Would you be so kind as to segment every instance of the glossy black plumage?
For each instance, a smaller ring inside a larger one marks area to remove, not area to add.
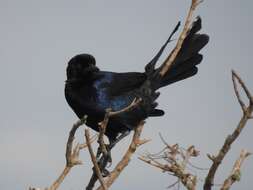
[[[206,35],[197,33],[201,28],[201,21],[199,17],[193,25],[185,40],[181,49],[172,67],[165,76],[161,78],[158,74],[160,68],[156,69],[154,68],[156,63],[168,42],[168,40],[155,57],[145,68],[146,71],[142,73],[138,72],[119,73],[103,71],[100,71],[96,66],[94,57],[88,54],[83,54],[77,55],[70,60],[67,67],[67,80],[65,86],[65,96],[68,103],[80,119],[85,115],[88,115],[87,125],[98,132],[98,122],[103,120],[106,108],[112,108],[113,111],[117,111],[122,109],[129,105],[135,98],[141,98],[142,100],[140,104],[134,109],[128,111],[114,117],[110,118],[105,135],[109,136],[110,141],[114,141],[119,134],[133,129],[140,121],[152,116],[161,116],[164,114],[163,110],[156,109],[157,105],[155,101],[159,95],[156,91],[160,88],[192,76],[196,74],[198,70],[196,66],[198,64],[202,61],[202,55],[198,52],[208,43],[209,37]]]

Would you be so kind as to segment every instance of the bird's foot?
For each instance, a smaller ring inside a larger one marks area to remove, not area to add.
[[[109,150],[107,153],[108,154],[103,154],[100,158],[98,162],[99,168],[103,177],[107,177],[110,173],[106,168],[111,166],[112,162],[111,154]]]
[[[100,146],[98,147],[96,156],[97,162],[101,162],[101,159],[107,159],[110,164],[112,161],[111,154],[111,150],[110,152],[111,148],[111,145],[109,144],[105,144],[105,146],[106,150],[102,150],[102,148]]]
[[[102,176],[105,177],[109,176],[110,172],[106,169],[104,168],[101,172]]]

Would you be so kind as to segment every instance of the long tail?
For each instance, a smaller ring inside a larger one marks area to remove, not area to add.
[[[155,101],[160,94],[155,91],[162,87],[166,86],[170,84],[190,77],[195,75],[198,70],[197,66],[202,60],[203,56],[198,52],[209,42],[209,36],[205,34],[199,34],[201,27],[201,20],[199,16],[197,19],[193,24],[185,39],[179,52],[170,69],[163,77],[157,77],[160,70],[162,66],[156,69],[155,70],[155,65],[165,48],[169,42],[172,36],[177,30],[179,26],[179,23],[172,33],[169,38],[156,55],[145,67],[146,73],[149,79],[147,83],[142,87],[150,89],[151,87],[151,93],[149,97],[151,97],[147,100],[148,104],[144,104],[148,110],[148,116],[161,116],[164,114],[164,110],[156,109],[157,105]],[[151,107],[150,102],[152,102]]]
[[[198,32],[200,31],[201,27],[201,18],[197,17],[196,21],[194,22],[183,43],[179,53],[176,58],[171,68],[162,78],[156,86],[156,89],[170,84],[190,77],[195,75],[197,73],[198,69],[196,65],[197,65],[202,61],[202,57],[204,57],[198,52],[208,43],[209,39],[209,36],[205,34],[199,34]],[[147,73],[149,67],[150,70],[150,66],[154,67],[155,64],[159,58],[168,42],[167,40],[166,42],[155,57],[155,62],[153,61],[154,59],[146,66],[146,71]],[[177,24],[177,26],[173,32],[175,32],[178,26]],[[162,68],[157,68],[156,71],[160,69]],[[170,36],[169,40],[172,37]]]

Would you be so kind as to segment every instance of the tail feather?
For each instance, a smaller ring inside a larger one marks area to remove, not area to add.
[[[173,83],[186,79],[195,75],[196,73],[197,75],[198,69],[196,66],[192,68],[192,69],[180,74],[180,75],[177,76],[170,79],[166,81],[162,81],[161,86],[161,87],[166,86]]]
[[[181,49],[176,58],[174,62],[174,64],[179,64],[189,59],[196,54],[208,43],[209,39],[209,37],[205,34],[196,34],[190,37],[192,38],[189,39],[185,39],[188,41],[184,41],[184,42]]]
[[[145,94],[146,99],[143,97],[144,102],[143,106],[146,107],[148,117],[149,116],[161,116],[164,114],[164,110],[156,109],[157,105],[155,101],[157,97],[155,91],[162,87],[178,81],[183,80],[190,77],[195,75],[198,71],[197,65],[201,63],[203,56],[198,52],[208,43],[209,39],[208,35],[204,34],[199,34],[201,27],[201,20],[199,16],[193,24],[185,39],[179,52],[170,69],[164,76],[160,76],[159,74],[161,67],[155,68],[155,65],[164,50],[170,39],[178,27],[179,25],[176,27],[172,34],[154,58],[149,62],[145,68],[146,73],[148,80],[144,83],[143,88],[145,92],[148,92],[148,95]]]
[[[197,65],[201,62],[203,57],[199,52],[208,42],[209,40],[209,36],[205,34],[201,34],[197,33],[201,28],[201,20],[199,16],[196,21],[193,23],[192,27],[188,33],[176,58],[173,63],[173,64],[170,70],[165,74],[161,80],[160,85],[158,85],[158,88],[162,87],[175,82],[188,78],[195,75],[198,71]]]
[[[197,65],[202,61],[203,57],[201,54],[196,54],[196,55],[185,61],[178,64],[173,65],[171,69],[162,79],[160,85],[160,87],[165,86],[178,81],[188,78],[196,74],[198,70],[199,69],[195,66]]]

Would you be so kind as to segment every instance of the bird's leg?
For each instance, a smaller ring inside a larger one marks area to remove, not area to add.
[[[130,133],[130,131],[126,131],[124,132],[115,139],[114,140],[110,140],[110,141],[109,145],[106,145],[107,153],[102,155],[98,162],[99,164],[100,169],[104,177],[105,177],[110,173],[105,169],[109,162],[111,164],[112,162],[111,151],[114,146],[125,137]]]
[[[102,152],[100,145],[97,150],[96,156],[96,160],[99,161],[99,158]]]
[[[106,169],[107,164],[112,162],[111,153],[112,148],[120,141],[130,133],[130,131],[124,131],[119,137],[114,140],[110,140],[110,141],[109,145],[106,146],[107,150],[107,155],[103,155],[98,159],[102,152],[101,151],[101,147],[98,151],[98,152],[100,151],[98,158],[97,156],[98,162],[98,164],[101,172],[104,178],[105,177],[109,175],[109,171],[107,170]],[[93,174],[91,178],[87,187],[86,186],[86,190],[90,190],[93,189],[94,185],[98,179],[94,167],[93,170]],[[98,156],[98,153],[97,154]]]

